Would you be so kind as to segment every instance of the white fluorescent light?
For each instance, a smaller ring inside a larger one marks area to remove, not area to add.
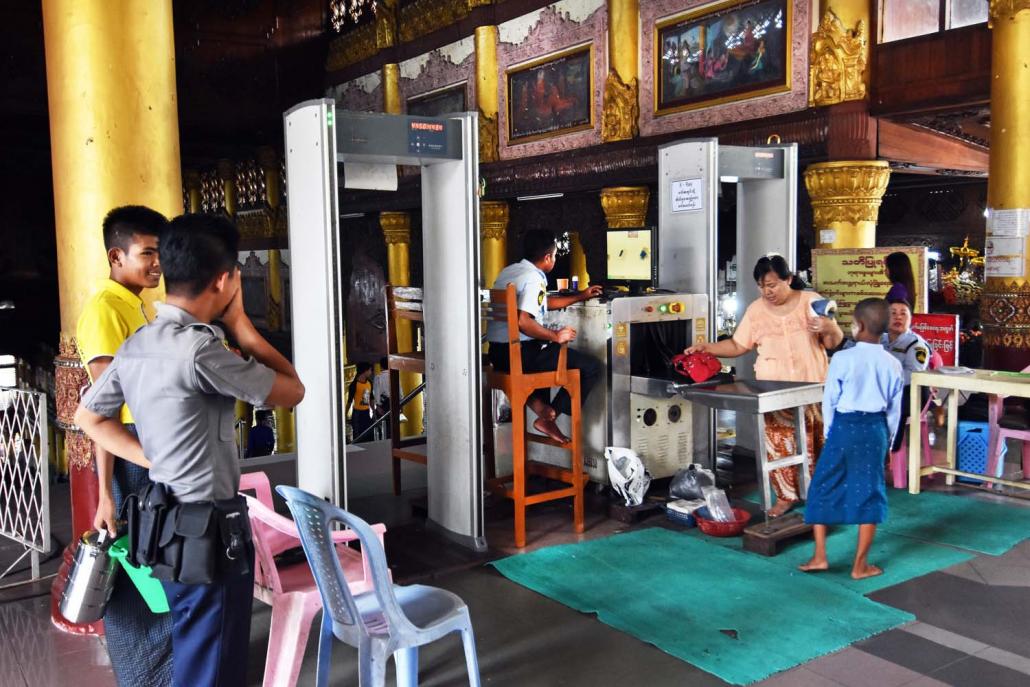
[[[564,197],[564,193],[551,193],[547,194],[531,195],[523,196],[519,196],[515,199],[518,201],[526,201],[547,199]]]
[[[941,255],[939,251],[928,251],[927,255],[929,259],[935,260],[936,261],[940,261]]]
[[[365,216],[365,213],[348,213],[340,215],[340,219],[348,219],[361,218]]]
[[[730,176],[720,176],[720,182],[727,183],[738,183],[740,179],[736,176]]]

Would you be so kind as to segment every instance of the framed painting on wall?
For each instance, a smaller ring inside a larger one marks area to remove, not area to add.
[[[791,66],[792,0],[729,0],[657,22],[655,28],[655,113],[661,115],[791,90]]]
[[[593,127],[593,102],[592,43],[566,50],[508,69],[506,73],[508,136],[509,143],[520,143],[591,128]]]
[[[433,91],[408,98],[406,102],[407,114],[414,116],[434,117],[442,115],[463,112],[467,111],[466,83],[462,82]]]

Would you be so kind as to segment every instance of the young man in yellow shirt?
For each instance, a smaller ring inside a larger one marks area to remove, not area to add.
[[[149,319],[140,296],[143,289],[157,287],[160,281],[159,234],[168,222],[163,215],[146,207],[126,206],[114,209],[103,220],[103,235],[110,271],[110,277],[102,281],[84,306],[77,324],[76,337],[81,359],[92,382],[97,380],[111,362],[122,343],[137,330],[147,324]],[[171,683],[171,616],[151,614],[131,585],[124,579],[118,581],[105,615],[106,638],[113,668],[120,685],[166,685]],[[146,469],[110,454],[97,445],[95,450],[100,496],[93,527],[115,533],[117,514],[124,498],[148,484],[149,475]],[[120,412],[121,422],[135,434],[136,428],[128,407],[123,405]]]

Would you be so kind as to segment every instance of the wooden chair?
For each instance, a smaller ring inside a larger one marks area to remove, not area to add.
[[[492,369],[487,376],[489,387],[504,391],[511,403],[512,419],[512,474],[487,480],[487,486],[494,493],[513,500],[515,509],[515,545],[520,548],[526,545],[525,511],[527,506],[570,497],[574,498],[573,511],[574,529],[578,534],[584,531],[584,488],[586,479],[582,459],[580,371],[567,369],[567,345],[562,344],[556,370],[533,373],[523,372],[515,285],[509,284],[505,290],[491,290],[488,319],[506,323],[510,353],[510,372],[503,372]],[[533,391],[563,386],[572,398],[571,443],[562,444],[545,436],[528,432],[525,405]],[[541,443],[568,450],[571,456],[569,469],[528,460],[528,442]],[[541,475],[566,484],[563,488],[532,494],[525,493],[528,475]]]
[[[425,355],[423,351],[399,351],[397,336],[397,322],[401,320],[418,323],[424,323],[422,289],[410,287],[395,287],[388,284],[385,289],[386,299],[386,327],[388,351],[387,360],[390,373],[390,437],[394,495],[400,494],[401,488],[400,459],[425,465],[427,461],[426,455],[411,448],[428,444],[425,436],[401,438],[400,416],[402,412],[401,401],[400,372],[410,372],[425,375]]]

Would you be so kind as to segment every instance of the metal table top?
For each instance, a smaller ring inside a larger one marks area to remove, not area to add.
[[[823,383],[744,380],[738,380],[728,384],[705,385],[669,384],[669,393],[677,393],[690,402],[717,409],[749,413],[764,413],[794,408],[805,405],[821,403],[823,395]]]

